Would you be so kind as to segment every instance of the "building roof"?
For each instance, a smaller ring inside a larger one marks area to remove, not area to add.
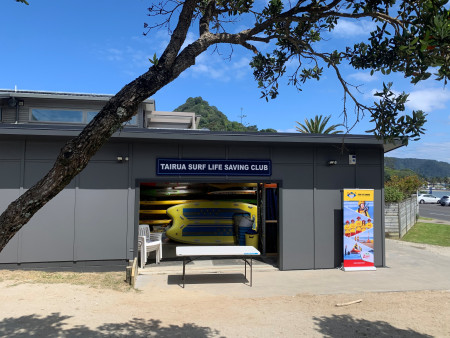
[[[197,142],[207,141],[214,142],[236,142],[295,145],[304,144],[334,144],[382,146],[385,153],[402,146],[400,141],[386,143],[372,135],[362,135],[340,134],[333,135],[321,134],[283,133],[239,132],[214,132],[206,130],[162,129],[152,129],[132,127],[125,127],[120,131],[115,133],[112,139],[155,140],[179,140]],[[82,129],[82,125],[32,124],[25,123],[13,124],[0,124],[0,136],[5,135],[29,136],[72,137],[78,135]],[[0,89],[0,99],[13,97],[18,98],[56,99],[105,102],[114,95],[106,94],[72,93],[62,92],[17,90]],[[143,102],[155,104],[154,99],[147,99]]]
[[[76,93],[45,91],[18,90],[17,90],[0,89],[0,99],[3,98],[15,97],[20,98],[33,98],[56,99],[77,100],[88,101],[107,101],[115,95],[105,94]],[[154,102],[154,99],[148,99],[143,102]]]
[[[206,130],[185,130],[163,129],[151,129],[132,127],[125,127],[120,131],[116,132],[112,137],[113,139],[134,140],[164,140],[202,142],[244,142],[247,144],[284,144],[288,145],[313,144],[332,144],[361,145],[379,147],[383,147],[385,153],[403,146],[400,141],[390,143],[386,143],[372,135],[360,135],[344,134],[340,135],[289,133],[236,132],[214,132]],[[34,124],[0,124],[0,136],[4,135],[9,137],[14,135],[21,136],[72,137],[78,135],[84,126],[56,125]]]

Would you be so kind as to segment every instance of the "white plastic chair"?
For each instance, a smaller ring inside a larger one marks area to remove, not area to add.
[[[144,268],[146,262],[150,252],[155,251],[156,253],[156,263],[160,264],[159,263],[162,258],[162,233],[151,233],[150,230],[149,225],[145,224],[140,224],[138,234],[138,252],[140,252],[141,268]]]

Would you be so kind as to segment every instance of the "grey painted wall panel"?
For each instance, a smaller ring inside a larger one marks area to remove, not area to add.
[[[54,162],[50,161],[41,161],[36,160],[32,161],[25,161],[25,165],[24,184],[25,189],[29,189],[33,185],[39,180],[44,177],[47,173],[53,166]],[[67,187],[68,188],[74,188],[74,179]]]
[[[183,144],[180,146],[181,150],[181,157],[188,159],[225,159],[227,152],[227,147],[224,145],[213,145],[205,144],[200,146],[197,144]]]
[[[320,190],[326,189],[329,190],[333,189],[338,190],[355,187],[355,166],[339,166],[341,165],[325,166],[317,165],[316,168],[315,187]]]
[[[365,149],[358,148],[355,152],[357,159],[356,157],[357,164],[362,165],[379,165],[381,162],[384,156],[384,154],[382,150],[378,148],[363,148]]]
[[[23,155],[23,141],[0,141],[0,160],[7,159],[21,159]]]
[[[384,240],[385,236],[384,221],[384,199],[381,190],[375,190],[374,195],[374,201],[375,199],[374,208],[374,217],[375,221],[374,226],[374,246],[375,266],[381,267],[386,265],[385,258],[385,251]]]
[[[284,270],[301,269],[314,269],[314,226],[313,211],[314,207],[313,203],[312,192],[307,189],[285,189],[283,188],[279,190],[280,194],[280,254],[280,269]]]
[[[356,165],[356,187],[372,189],[382,189],[384,185],[384,179],[381,174],[383,170],[380,165],[375,165],[371,166],[367,165]]]
[[[102,147],[91,159],[91,161],[111,161],[116,162],[118,156],[127,157],[129,157],[128,148],[128,144],[126,143],[113,142],[109,142],[103,146]]]
[[[314,160],[314,151],[312,147],[303,147],[285,146],[283,147],[272,147],[272,163],[275,164],[312,164]]]
[[[65,189],[34,215],[30,221],[21,231],[21,255],[20,253],[21,262],[36,262],[57,260],[62,261],[73,261],[73,255],[75,204],[75,189]]]
[[[282,185],[287,189],[313,189],[314,185],[313,174],[313,165],[304,165],[282,164],[277,165],[273,166],[272,180],[281,180],[283,181]],[[312,190],[311,192],[311,200],[312,198]]]
[[[111,162],[90,162],[86,168],[79,175],[79,188],[84,189],[124,189],[128,189],[128,162],[118,163],[115,161]]]
[[[352,150],[346,147],[344,149],[340,143],[339,145],[325,146],[320,146],[316,147],[315,154],[315,161],[316,165],[321,166],[326,166],[329,160],[333,160],[337,161],[339,166],[344,165],[349,165],[349,154],[352,153]]]
[[[316,166],[314,204],[315,236],[314,240],[315,244],[315,261],[314,265],[316,269],[338,267],[342,262],[342,244],[343,240],[342,219],[342,189],[355,187],[355,166],[345,165],[339,165],[325,166],[321,162]],[[317,157],[323,158],[323,154]]]
[[[17,233],[0,253],[0,263],[4,263],[17,262],[18,260],[18,251],[19,237],[19,233]],[[12,201],[18,198],[20,190],[19,189],[15,189],[1,188],[0,197],[0,213],[2,213]]]
[[[120,189],[110,189],[106,190],[92,189],[77,189],[76,195],[75,242],[75,260],[105,260],[124,259],[127,255],[127,208],[128,190]]]
[[[137,255],[137,244],[139,216],[139,207],[140,209],[139,200],[139,194],[137,197],[135,192],[140,190],[138,189],[133,189],[129,188],[128,191],[127,202],[128,200],[127,211],[127,254],[126,259],[128,260],[133,259],[135,254]]]
[[[228,158],[231,159],[270,159],[270,147],[258,146],[247,146],[242,144],[240,145],[230,145],[228,148]]]
[[[316,269],[339,267],[342,262],[343,225],[342,224],[342,202],[341,192],[335,189],[325,190],[320,190],[316,189],[314,196],[314,220],[315,226],[314,249],[315,254],[314,267]]]
[[[26,149],[25,158],[27,160],[40,160],[38,161],[46,160],[50,160],[54,161],[55,160],[64,144],[65,143],[61,141],[57,142],[53,141],[54,142],[48,141],[49,142],[41,141],[28,141],[26,145]]]
[[[21,161],[7,160],[0,160],[0,189],[20,189],[21,171]],[[0,195],[2,195],[1,191]]]
[[[15,108],[10,108],[6,105],[5,104],[2,108],[2,122],[7,123],[13,123],[15,122],[16,110]]]
[[[132,171],[132,176],[137,179],[155,177],[156,179],[156,158],[179,158],[179,148],[177,143],[134,143],[133,146]]]

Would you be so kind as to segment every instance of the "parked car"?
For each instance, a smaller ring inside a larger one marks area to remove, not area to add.
[[[439,203],[440,198],[430,194],[420,194],[422,195],[418,195],[418,203],[422,204],[425,203]]]
[[[441,207],[442,206],[450,206],[450,197],[448,196],[443,196],[440,200]]]

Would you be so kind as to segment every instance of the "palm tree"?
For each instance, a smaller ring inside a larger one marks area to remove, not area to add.
[[[314,120],[312,119],[305,119],[305,125],[304,125],[297,121],[298,126],[296,126],[297,131],[301,133],[322,134],[338,134],[343,132],[340,130],[336,130],[337,127],[342,126],[342,124],[338,124],[330,126],[331,127],[326,128],[326,125],[331,117],[331,115],[324,118],[322,115],[318,116],[316,115]]]

